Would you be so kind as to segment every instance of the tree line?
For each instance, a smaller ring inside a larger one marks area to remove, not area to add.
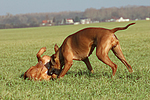
[[[103,7],[99,9],[91,8],[89,8],[82,12],[78,11],[71,11],[67,12],[67,11],[55,13],[31,13],[23,14],[13,15],[9,13],[3,16],[0,16],[0,29],[11,28],[15,28],[32,27],[39,27],[43,19],[44,20],[53,20],[53,25],[58,25],[63,19],[67,18],[71,18],[76,22],[77,22],[81,19],[79,18],[89,18],[93,21],[98,21],[103,22],[109,19],[117,19],[121,17],[130,19],[131,20],[139,19],[141,20],[147,18],[145,17],[149,17],[150,19],[150,6],[124,6],[126,7],[122,7],[116,8],[118,7],[103,8]]]

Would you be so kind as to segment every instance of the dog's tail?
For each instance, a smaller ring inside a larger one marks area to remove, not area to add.
[[[40,56],[46,51],[46,47],[42,47],[36,55],[39,63],[39,61],[43,61],[41,62],[44,63],[44,61],[42,57]]]
[[[112,29],[111,30],[112,33],[114,33],[119,30],[123,30],[127,29],[130,25],[134,25],[136,23],[131,23],[129,24],[125,27],[120,27]]]
[[[26,71],[23,76],[24,80],[25,79],[27,78]]]

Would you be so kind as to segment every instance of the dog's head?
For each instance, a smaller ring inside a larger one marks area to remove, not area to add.
[[[57,45],[56,43],[54,47],[55,52],[56,53],[52,55],[51,58],[50,63],[49,61],[50,67],[48,71],[49,75],[53,75],[54,74],[59,75],[61,71],[61,65],[60,58],[61,60],[60,54],[60,50],[58,46]]]

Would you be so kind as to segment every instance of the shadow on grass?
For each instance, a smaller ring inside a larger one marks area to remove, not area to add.
[[[132,73],[128,75],[127,74],[127,78],[129,78],[133,80],[138,80],[142,78],[142,76],[140,72],[134,72],[136,73]]]
[[[111,78],[112,74],[113,73],[107,72],[93,73],[93,74],[89,71],[83,71],[79,70],[78,72],[74,71],[71,71],[67,72],[66,76],[67,75],[74,77],[79,77],[84,76],[96,78],[103,78],[101,77]],[[130,79],[134,81],[138,80],[142,78],[142,76],[140,72],[135,72],[127,74],[126,72],[121,75],[117,75],[116,73],[115,77],[120,79],[124,79],[125,78]]]
[[[90,78],[90,77],[95,78],[103,78],[101,77],[111,78],[111,73],[110,72],[106,72],[94,73],[93,74],[89,71],[88,70],[84,71],[81,70],[77,71],[69,71],[65,74],[68,75],[72,77],[79,77],[86,76]],[[124,73],[120,75],[116,75],[114,76],[120,79],[124,79],[125,78],[130,79],[134,81],[141,79],[142,77],[141,73],[138,71],[139,72],[135,72],[128,74],[127,73],[127,72]],[[24,74],[23,72],[20,76],[20,78],[23,78]]]
[[[70,71],[66,73],[68,74],[65,75],[69,75],[73,77],[77,77],[86,76],[96,78],[106,77],[111,78],[111,77],[110,73],[106,72],[98,73],[93,73],[93,74],[89,71],[83,71],[79,70],[78,72],[74,71]]]
[[[135,72],[127,74],[127,72],[126,72],[123,74],[118,76],[119,79],[124,79],[125,78],[133,80],[133,81],[138,80],[142,78],[142,75],[140,71],[136,71],[138,72]]]

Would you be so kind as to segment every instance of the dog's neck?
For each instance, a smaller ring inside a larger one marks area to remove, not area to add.
[[[61,70],[64,64],[64,58],[62,54],[62,51],[61,46],[58,51],[56,53],[56,58],[58,58],[58,60],[57,60],[60,68]]]

